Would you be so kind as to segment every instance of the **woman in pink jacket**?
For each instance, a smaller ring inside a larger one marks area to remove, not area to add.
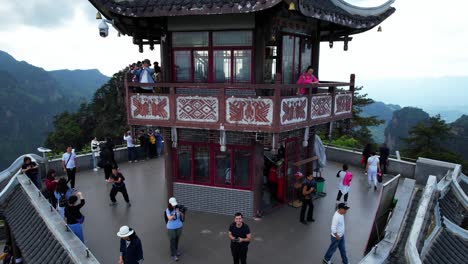
[[[298,80],[297,79],[297,84],[307,84],[318,83],[319,81],[317,77],[313,75],[314,69],[311,67],[313,66],[309,66],[306,71],[302,74],[300,76]],[[298,95],[305,95],[306,91],[306,89],[304,88],[299,88],[297,94]]]

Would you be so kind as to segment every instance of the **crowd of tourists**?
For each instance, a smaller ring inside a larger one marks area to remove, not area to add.
[[[75,188],[76,183],[77,157],[70,145],[62,156],[61,164],[66,177],[57,178],[55,169],[51,169],[47,172],[43,194],[64,220],[69,228],[80,240],[84,242],[83,225],[86,217],[80,211],[85,204],[84,195]],[[349,169],[347,164],[343,164],[342,169],[337,172],[338,184],[338,191],[336,199],[336,211],[332,218],[331,231],[331,242],[322,262],[331,264],[330,260],[335,251],[339,249],[343,263],[348,263],[345,244],[345,221],[344,216],[349,208],[348,201],[353,176]],[[113,185],[109,194],[110,206],[117,206],[116,196],[120,192],[129,208],[131,204],[125,183],[125,177],[119,170],[114,157],[114,145],[112,140],[99,141],[95,137],[91,142],[91,146],[94,169],[103,168],[105,181]],[[164,214],[170,246],[171,257],[173,261],[178,261],[182,254],[179,248],[179,244],[185,219],[186,208],[178,203],[175,197],[170,197]],[[384,144],[379,148],[379,158],[369,143],[363,150],[361,162],[368,178],[368,185],[376,190],[378,185],[382,180],[382,174],[386,174],[390,149]],[[243,223],[243,213],[235,213],[234,220],[228,230],[228,236],[231,241],[230,247],[234,263],[247,263],[248,246],[251,239],[251,231],[247,224]],[[142,263],[143,259],[142,243],[133,229],[127,226],[122,226],[116,235],[121,238],[119,263]],[[317,178],[311,174],[304,177],[299,194],[302,204],[299,218],[300,222],[306,225],[310,222],[314,222],[313,213],[314,206],[313,201],[317,193]],[[138,139],[141,149],[141,159],[145,160],[155,157],[159,157],[162,153],[163,138],[159,130],[138,130]],[[25,157],[22,167],[22,171],[40,190],[41,184],[38,165],[29,157]],[[128,163],[137,162],[139,158],[136,149],[137,140],[128,130],[122,138],[127,142],[128,156]]]
[[[127,79],[128,82],[144,84],[150,84],[157,83],[161,82],[162,77],[161,74],[161,68],[156,60],[153,64],[153,67],[151,67],[151,61],[148,59],[144,59],[143,61],[139,61],[135,63],[133,63],[128,66]],[[143,93],[149,93],[155,91],[153,86],[140,86],[136,87],[131,85],[132,92]]]

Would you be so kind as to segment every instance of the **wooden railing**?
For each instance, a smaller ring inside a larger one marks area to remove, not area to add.
[[[146,125],[168,127],[191,128],[221,130],[248,131],[277,133],[339,120],[346,119],[351,117],[354,86],[354,75],[351,75],[350,82],[324,82],[313,84],[249,84],[201,83],[161,83],[149,84],[126,82],[128,124],[135,125]],[[302,95],[296,95],[299,88],[305,88],[306,93]],[[150,91],[144,92],[145,87]]]

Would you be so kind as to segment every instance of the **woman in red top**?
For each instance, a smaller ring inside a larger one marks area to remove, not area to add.
[[[57,185],[57,180],[55,179],[55,175],[56,173],[54,169],[49,169],[47,173],[46,180],[45,180],[47,195],[48,193],[49,200],[48,198],[49,202],[53,205],[56,205],[57,202],[55,198],[54,193],[56,189]]]
[[[297,82],[297,84],[307,84],[318,83],[319,81],[317,77],[313,75],[314,69],[313,70],[312,66],[309,66],[306,71],[302,74],[300,76]],[[304,89],[306,88],[299,88],[297,94],[298,95],[305,95],[306,90]]]

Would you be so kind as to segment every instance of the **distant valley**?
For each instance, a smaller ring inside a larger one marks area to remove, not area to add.
[[[88,102],[92,97],[97,89],[110,79],[95,69],[91,70],[69,70],[47,71],[23,61],[18,61],[6,52],[0,51],[0,132],[0,141],[2,151],[0,155],[0,170],[4,169],[18,156],[25,153],[37,152],[36,149],[43,144],[48,133],[53,130],[54,116],[64,111],[73,112],[77,110],[81,103]]]

